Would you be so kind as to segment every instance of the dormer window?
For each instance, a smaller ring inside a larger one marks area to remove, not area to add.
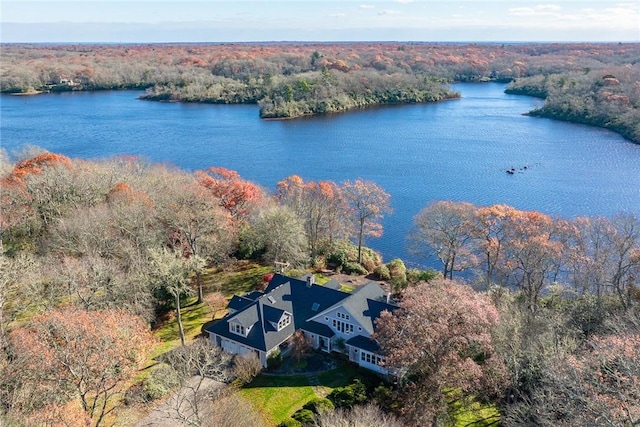
[[[291,324],[291,314],[285,312],[282,317],[278,323],[278,327],[277,328],[278,331],[281,330],[290,324]]]
[[[235,322],[232,322],[229,324],[230,332],[234,333],[238,335],[245,336],[246,338],[248,331],[249,330],[240,324]]]

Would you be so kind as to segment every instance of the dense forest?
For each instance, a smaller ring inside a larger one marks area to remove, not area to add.
[[[264,44],[74,45],[2,45],[3,62],[0,66],[0,90],[4,93],[31,93],[74,90],[147,89],[144,100],[221,103],[258,103],[263,118],[291,118],[313,114],[336,112],[378,104],[428,102],[454,98],[460,95],[450,90],[449,82],[511,81],[510,91],[546,98],[544,106],[531,114],[610,128],[636,142],[640,142],[640,100],[639,73],[640,47],[636,44],[553,44],[351,43],[334,44],[294,43]]]
[[[272,194],[228,169],[213,167],[192,173],[130,157],[83,161],[29,147],[11,157],[0,149],[0,351],[0,419],[9,426],[129,424],[121,417],[139,402],[152,403],[183,384],[194,372],[240,386],[251,381],[257,370],[244,358],[234,359],[208,346],[186,340],[180,316],[187,301],[205,302],[223,309],[230,294],[203,288],[204,275],[246,259],[270,265],[275,261],[290,263],[290,274],[335,269],[347,274],[370,275],[387,283],[401,309],[381,316],[378,332],[389,366],[405,370],[403,381],[337,389],[329,396],[339,410],[324,412],[306,410],[304,425],[331,425],[366,414],[372,425],[452,425],[451,405],[496,407],[480,424],[562,426],[585,425],[633,426],[640,423],[640,219],[636,214],[566,219],[500,205],[478,206],[463,202],[442,201],[429,204],[416,215],[408,242],[413,252],[441,260],[442,272],[407,269],[401,259],[385,261],[363,243],[382,234],[382,216],[391,214],[390,195],[375,183],[358,179],[337,183],[329,181],[309,182],[298,176],[283,177]],[[208,401],[209,417],[193,418],[191,425],[231,426],[254,409],[239,394],[224,394]],[[169,314],[179,327],[182,343],[172,352],[149,332],[165,322]],[[140,380],[140,369],[149,355],[157,360],[151,375]],[[224,407],[244,408],[225,422]],[[285,425],[303,425],[294,419]],[[261,425],[255,420],[242,425]]]

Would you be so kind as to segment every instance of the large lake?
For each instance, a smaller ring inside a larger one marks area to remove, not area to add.
[[[298,174],[306,180],[352,180],[360,177],[375,182],[391,194],[394,213],[384,219],[385,235],[379,239],[370,239],[367,244],[381,252],[386,260],[401,256],[410,266],[423,263],[406,252],[405,239],[411,228],[413,216],[431,202],[438,200],[468,201],[478,205],[501,203],[528,210],[535,210],[566,217],[603,215],[609,216],[622,211],[640,213],[640,147],[607,130],[521,115],[541,101],[529,97],[503,94],[504,84],[455,84],[463,99],[433,104],[382,107],[342,114],[285,121],[260,121],[257,106],[159,103],[136,100],[140,92],[69,93],[28,97],[1,95],[1,146],[10,151],[29,143],[72,157],[99,158],[125,153],[144,156],[154,161],[172,163],[189,171],[217,165],[236,170],[245,178],[272,189],[278,181],[292,174]],[[512,167],[519,171],[512,175],[505,172]]]

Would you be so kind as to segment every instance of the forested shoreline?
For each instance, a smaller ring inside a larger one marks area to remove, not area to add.
[[[383,233],[381,218],[391,214],[391,195],[373,182],[356,178],[343,182],[307,181],[296,175],[282,178],[272,193],[226,169],[215,167],[189,172],[127,156],[98,160],[74,159],[28,146],[14,158],[0,149],[0,379],[0,419],[12,426],[108,424],[139,404],[154,404],[192,375],[192,369],[241,387],[258,372],[243,358],[234,359],[199,341],[186,340],[180,316],[189,302],[191,310],[208,305],[222,311],[232,293],[204,283],[204,275],[232,268],[238,262],[253,262],[268,266],[276,261],[290,263],[290,276],[333,269],[345,274],[366,275],[384,281],[402,309],[382,316],[379,334],[389,366],[408,370],[403,382],[378,382],[358,396],[380,410],[379,419],[392,415],[399,425],[452,425],[451,402],[474,409],[479,402],[494,409],[486,423],[553,426],[592,425],[632,426],[640,421],[640,218],[633,211],[604,217],[560,218],[503,205],[477,206],[464,202],[440,201],[429,204],[415,216],[409,242],[411,252],[440,259],[442,271],[407,269],[401,259],[386,260],[363,244]],[[165,324],[172,317],[180,333],[174,350],[154,340],[148,329]],[[143,380],[138,377],[148,354],[155,354],[151,371]],[[216,405],[230,397],[220,394],[201,405]],[[264,282],[259,279],[246,290],[262,289]],[[426,355],[436,356],[415,359],[416,345]],[[233,406],[248,403],[235,395]],[[80,370],[85,377],[80,383],[75,376]]]
[[[578,72],[535,76],[518,79],[508,86],[506,93],[527,95],[545,99],[544,105],[528,113],[530,115],[574,122],[610,129],[635,142],[640,142],[640,110],[638,102],[640,98],[640,72],[637,67],[618,66],[596,71],[588,69]]]
[[[639,44],[585,43],[547,44],[532,43],[514,44],[395,43],[288,43],[272,44],[257,44],[37,45],[3,44],[3,61],[0,67],[0,92],[5,93],[35,93],[55,91],[145,89],[144,99],[160,101],[259,104],[262,118],[289,118],[343,111],[380,104],[432,102],[459,96],[449,88],[450,82],[512,81],[509,91],[544,97],[546,105],[531,114],[610,128],[635,142],[639,142],[640,90],[637,85],[640,48]]]

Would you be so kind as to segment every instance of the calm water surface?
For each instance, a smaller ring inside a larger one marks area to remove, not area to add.
[[[221,166],[236,170],[245,178],[272,189],[278,181],[296,173],[306,180],[352,180],[359,177],[376,182],[392,195],[393,214],[384,219],[385,236],[369,240],[368,245],[382,252],[385,261],[399,256],[412,265],[423,262],[406,253],[405,240],[411,228],[413,216],[434,200],[468,201],[478,205],[505,203],[520,209],[535,210],[570,218],[582,215],[611,215],[623,211],[640,213],[640,147],[611,132],[596,128],[524,116],[539,101],[528,97],[503,94],[504,84],[456,84],[464,98],[437,104],[382,107],[343,114],[284,121],[259,120],[257,106],[174,104],[138,101],[139,92],[70,93],[29,97],[1,96],[0,144],[10,151],[29,143],[72,157],[99,158],[120,154],[142,155],[156,162],[169,162],[187,170]],[[512,167],[518,171],[512,175],[505,172]]]

